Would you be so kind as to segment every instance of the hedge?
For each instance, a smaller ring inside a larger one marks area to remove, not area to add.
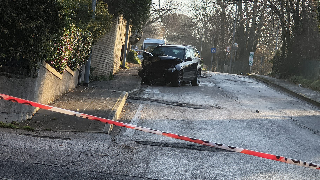
[[[1,18],[0,22],[0,72],[5,73],[16,74],[29,77],[37,75],[36,71],[39,63],[44,60],[61,73],[62,73],[68,65],[71,69],[75,70],[77,66],[84,64],[88,58],[92,44],[96,40],[107,31],[111,23],[112,16],[108,12],[106,4],[101,1],[97,4],[96,12],[94,15],[91,9],[92,0],[22,0],[0,0],[1,5],[0,10],[0,14]]]
[[[63,29],[63,23],[61,17],[59,17],[59,11],[62,10],[62,6],[54,0],[14,0],[16,1],[8,0],[0,0],[1,5],[0,8],[0,63],[0,72],[3,72],[31,76],[35,75],[38,61],[46,57],[46,51],[43,45],[52,35],[57,33],[59,29]]]

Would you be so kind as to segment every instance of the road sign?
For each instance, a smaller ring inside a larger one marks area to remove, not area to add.
[[[252,66],[253,64],[253,62],[254,52],[250,52],[249,59],[249,66]]]
[[[211,53],[216,53],[216,48],[211,48]]]

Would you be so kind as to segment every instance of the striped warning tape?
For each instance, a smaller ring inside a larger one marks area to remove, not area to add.
[[[55,107],[42,104],[30,101],[15,97],[3,94],[0,94],[0,99],[6,100],[32,106],[56,112],[65,114],[79,117],[87,119],[99,121],[105,123],[112,124],[118,126],[141,131],[154,134],[161,135],[176,139],[182,140],[199,144],[212,147],[223,149],[230,151],[241,153],[254,156],[272,160],[296,165],[320,170],[320,166],[316,164],[293,159],[266,153],[259,152],[246,149],[237,147],[230,146],[218,143],[215,143],[203,140],[179,135],[171,133],[163,132],[158,130],[129,124],[111,120],[91,115],[81,113],[73,111]]]

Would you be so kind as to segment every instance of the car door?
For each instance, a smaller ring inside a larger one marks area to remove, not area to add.
[[[194,66],[193,68],[194,61],[193,63],[194,58],[194,54],[191,48],[187,48],[186,51],[186,55],[184,70],[184,76],[183,78],[187,80],[192,80],[194,76]]]

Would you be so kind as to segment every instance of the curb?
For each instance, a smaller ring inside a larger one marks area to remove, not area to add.
[[[281,90],[297,98],[305,101],[315,106],[320,108],[320,102],[314,100],[302,94],[297,93],[286,88],[271,81],[260,76],[255,75],[251,74],[248,75],[248,76],[255,79],[263,82],[267,84],[268,85],[272,86]]]
[[[107,118],[111,120],[117,121],[120,116],[120,112],[121,113],[126,101],[128,96],[128,92],[122,92],[120,96],[117,101],[113,107],[111,112]],[[112,132],[113,126],[114,125],[106,124],[105,123],[104,132],[104,133],[108,133],[109,134],[111,130]]]

